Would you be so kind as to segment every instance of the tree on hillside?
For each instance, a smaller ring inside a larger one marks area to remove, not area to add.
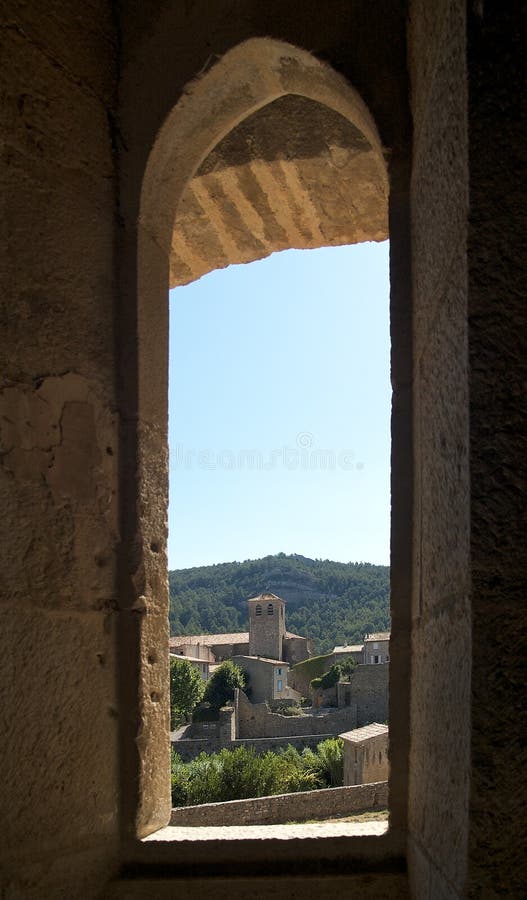
[[[246,685],[246,678],[242,670],[235,664],[232,661],[228,660],[219,665],[209,680],[206,685],[203,701],[210,703],[213,708],[218,709],[234,698],[234,688],[239,688],[243,689]]]
[[[197,669],[186,659],[170,658],[170,692],[171,726],[172,730],[190,718],[193,710],[203,697],[205,685]]]

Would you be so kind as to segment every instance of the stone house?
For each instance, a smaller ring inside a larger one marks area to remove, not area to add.
[[[363,649],[363,660],[364,664],[381,664],[389,662],[390,655],[390,632],[379,632],[365,635]]]
[[[335,646],[333,652],[330,662],[332,664],[336,664],[344,662],[348,659],[353,659],[356,664],[360,664],[364,662],[364,644],[356,644],[352,645]]]
[[[341,734],[340,735],[344,742],[344,786],[351,785],[387,781],[389,773],[388,744],[388,725],[373,723]]]
[[[251,702],[257,703],[265,701],[279,700],[300,697],[287,685],[288,664],[279,659],[268,659],[264,657],[246,656],[234,656],[233,660],[242,670],[246,671],[249,677],[250,694]]]
[[[68,0],[40,3],[3,0],[1,16],[2,173],[1,298],[2,309],[1,458],[0,707],[3,713],[0,890],[11,898],[93,900],[230,897],[234,878],[238,897],[375,898],[469,898],[525,895],[524,849],[517,835],[524,811],[522,754],[511,753],[504,766],[503,743],[521,747],[523,722],[517,711],[524,659],[518,636],[525,628],[525,520],[526,334],[525,174],[524,4],[455,0],[207,2]],[[168,745],[167,412],[168,290],[223,265],[257,259],[281,249],[385,239],[390,235],[392,383],[390,742],[390,828],[376,837],[330,838],[253,841],[160,840],[159,831],[170,821],[170,757]]]
[[[236,654],[243,654],[248,653],[249,643],[249,632],[239,632],[237,633],[208,634],[169,637],[170,652],[178,653],[183,652],[193,654],[196,647],[200,647],[200,653],[207,653],[210,663],[218,663],[231,658]]]
[[[170,652],[170,659],[183,659],[188,661],[193,667],[197,669],[204,681],[208,680],[210,673],[210,662],[208,659],[204,659],[199,656],[188,655],[181,653],[174,653]]]
[[[379,632],[377,633],[365,634],[363,643],[359,644],[344,646],[335,646],[331,659],[331,663],[336,663],[343,662],[349,658],[353,658],[356,663],[368,665],[379,664],[389,662],[389,652],[390,632]]]

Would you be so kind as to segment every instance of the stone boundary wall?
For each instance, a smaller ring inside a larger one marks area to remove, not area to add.
[[[388,782],[324,789],[312,791],[208,804],[190,807],[177,807],[172,810],[170,826],[209,826],[266,825],[281,824],[291,821],[299,822],[318,818],[341,817],[371,809],[380,809],[388,807]]]
[[[189,762],[203,752],[210,754],[218,752],[221,748],[218,738],[210,738],[208,739],[184,739],[175,741],[171,741],[171,748],[182,758],[183,762]]]
[[[357,718],[355,706],[346,707],[324,715],[305,715],[288,717],[271,712],[266,703],[251,704],[243,692],[239,691],[237,695],[237,737],[242,740],[266,737],[288,737],[311,736],[315,734],[325,735],[334,735],[354,729],[357,725]]]
[[[219,738],[197,739],[183,739],[171,742],[171,746],[184,762],[189,762],[203,752],[210,754],[219,752],[223,748],[233,750],[241,746],[253,747],[259,755],[270,750],[274,751],[291,745],[300,751],[306,747],[313,749],[322,741],[336,736],[332,733],[322,734],[244,739],[238,739],[222,743]]]

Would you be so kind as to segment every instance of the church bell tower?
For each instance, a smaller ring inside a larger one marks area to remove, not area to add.
[[[248,600],[249,620],[249,655],[264,657],[270,659],[283,660],[283,639],[286,633],[285,624],[285,601],[271,593],[265,593]]]

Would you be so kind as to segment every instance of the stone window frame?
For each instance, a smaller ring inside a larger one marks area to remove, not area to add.
[[[118,635],[122,664],[120,681],[121,701],[133,712],[121,725],[121,815],[127,850],[124,858],[152,860],[159,851],[154,840],[146,851],[140,840],[165,825],[170,816],[170,781],[168,727],[168,655],[159,649],[168,644],[166,554],[152,549],[166,544],[167,456],[168,289],[170,242],[176,206],[190,178],[212,147],[247,116],[281,96],[293,92],[335,109],[361,130],[386,166],[375,124],[360,96],[341,76],[303,50],[269,38],[253,38],[233,48],[183,94],[161,128],[144,169],[139,204],[122,211],[137,239],[122,252],[135,260],[132,288],[138,297],[135,310],[122,312],[128,331],[124,337],[122,378],[131,353],[136,359],[130,375],[137,400],[137,416],[126,417],[122,427],[122,449],[124,546],[131,548],[121,576],[123,605],[130,614]],[[403,277],[391,282],[391,308],[396,310],[396,320],[392,319],[392,382],[401,376],[402,389],[394,392],[391,432],[398,431],[398,447],[392,447],[392,627],[393,645],[390,690],[397,679],[398,702],[391,707],[390,826],[387,833],[373,842],[366,838],[349,839],[348,858],[403,856],[407,821],[409,684],[406,664],[410,642],[407,587],[411,544],[409,478],[411,474],[411,391],[405,383],[411,346],[411,293],[407,276],[409,254],[408,183],[401,192],[400,181],[396,197],[390,196],[390,257]],[[331,857],[333,840],[321,840],[318,855]],[[403,538],[393,542],[393,534],[402,523]],[[137,173],[125,174],[123,179],[137,177]],[[236,841],[237,854],[244,848]]]

